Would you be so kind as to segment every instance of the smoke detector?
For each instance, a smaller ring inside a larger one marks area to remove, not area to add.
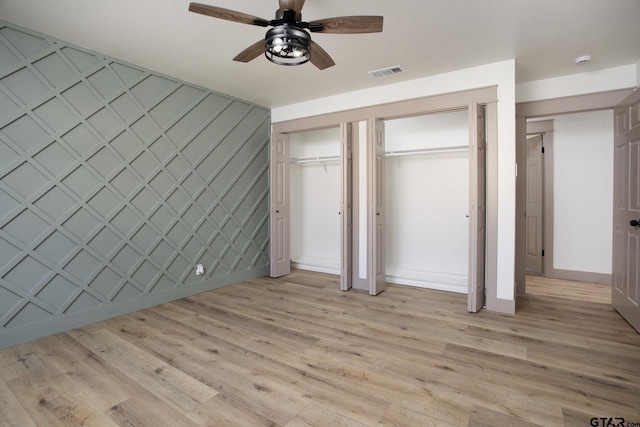
[[[591,55],[582,55],[584,56],[580,56],[575,59],[575,64],[578,65],[584,65],[589,64],[592,60],[592,59]]]

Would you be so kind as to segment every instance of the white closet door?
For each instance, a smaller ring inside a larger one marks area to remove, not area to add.
[[[270,183],[270,204],[271,208],[270,217],[270,277],[278,277],[290,274],[291,270],[290,249],[290,140],[288,135],[278,133],[273,136],[270,154],[271,158]]]
[[[470,163],[470,211],[469,218],[470,222],[469,255],[469,273],[468,312],[477,312],[484,306],[485,294],[485,251],[486,229],[486,129],[485,108],[480,105],[473,105],[469,108],[470,138],[470,150],[469,155]]]
[[[368,164],[369,168],[368,174],[369,212],[369,225],[368,229],[370,246],[369,261],[369,293],[375,296],[385,289],[386,278],[385,265],[385,243],[384,239],[385,233],[384,227],[385,189],[385,182],[384,167],[385,163],[384,124],[383,120],[371,120],[369,124]]]
[[[612,306],[640,333],[640,90],[636,90],[614,109],[615,130],[614,139],[614,202],[613,229],[613,271]]]
[[[353,222],[353,212],[352,203],[353,199],[352,182],[353,158],[352,123],[342,123],[341,128],[341,209],[340,213],[341,217],[341,268],[340,289],[344,291],[351,289],[352,285],[353,267],[353,248],[352,244]]]

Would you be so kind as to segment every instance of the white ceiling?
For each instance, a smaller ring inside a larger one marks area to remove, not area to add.
[[[638,63],[640,59],[640,0],[307,0],[302,12],[305,21],[344,15],[384,15],[383,33],[350,35],[312,34],[313,39],[331,55],[337,65],[321,72],[309,63],[298,67],[276,66],[261,56],[247,64],[231,61],[235,55],[264,36],[265,28],[230,22],[188,12],[189,0],[0,0],[0,19],[8,21],[155,71],[268,107],[275,107],[345,92],[403,81],[515,58],[517,83]],[[204,3],[235,10],[267,19],[273,19],[278,0],[198,0]],[[406,73],[376,80],[367,71],[401,65]],[[593,55],[593,63],[579,67],[574,64],[575,57],[585,54]]]

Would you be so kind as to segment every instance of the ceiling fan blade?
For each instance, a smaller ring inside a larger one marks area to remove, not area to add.
[[[328,18],[309,22],[310,26],[319,24],[322,25],[323,29],[315,32],[342,34],[348,34],[369,33],[382,32],[383,26],[383,16],[346,16],[344,17],[340,17]]]
[[[284,15],[284,9],[289,9],[296,11],[296,19],[301,19],[301,10],[304,5],[305,0],[279,0],[280,11],[282,15]]]
[[[192,2],[189,6],[189,11],[217,18],[240,23],[265,27],[269,26],[269,21],[261,18],[250,15],[244,13],[222,8],[199,3]]]
[[[335,65],[335,63],[325,50],[319,46],[315,41],[311,41],[311,55],[310,62],[318,68],[318,69],[323,70],[330,67]]]
[[[265,43],[264,39],[260,39],[259,41],[250,46],[246,49],[233,58],[234,61],[243,62],[247,63],[256,58],[265,52]]]

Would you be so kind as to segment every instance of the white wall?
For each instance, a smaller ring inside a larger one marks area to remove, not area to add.
[[[340,181],[341,175],[340,164],[338,160],[323,162],[297,163],[293,160],[291,168],[291,191],[290,195],[291,207],[291,259],[296,267],[335,274],[340,273],[340,219],[338,213],[340,209]],[[340,157],[340,128],[332,128],[321,130],[291,134],[291,159],[333,156]]]
[[[516,102],[524,102],[565,97],[636,87],[640,81],[639,70],[637,65],[629,65],[596,71],[546,79],[543,80],[521,83],[516,86]]]
[[[418,154],[398,157],[387,157],[385,169],[386,189],[386,274],[389,282],[464,293],[468,292],[468,263],[469,223],[467,218],[469,203],[469,151]],[[429,115],[389,121],[385,122],[386,152],[469,146],[468,113],[463,111]]]
[[[554,162],[553,166],[554,182],[554,268],[557,269],[608,274],[612,274],[612,236],[613,174],[613,111],[607,110],[565,115],[554,117]]]
[[[514,301],[515,222],[515,59],[501,62],[485,65],[424,78],[387,85],[276,108],[272,109],[272,122],[277,122],[374,105],[490,86],[497,86],[498,98],[498,177],[497,298]]]

